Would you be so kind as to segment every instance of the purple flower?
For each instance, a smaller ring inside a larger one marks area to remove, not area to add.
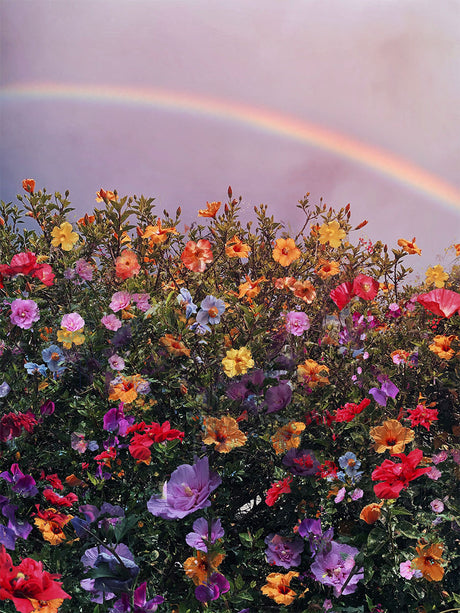
[[[312,557],[319,553],[330,550],[334,529],[330,528],[323,533],[322,531],[320,519],[313,519],[305,518],[300,524],[298,528],[298,535],[304,538],[307,537],[308,539]]]
[[[81,258],[75,262],[75,272],[82,280],[87,281],[91,281],[93,276],[93,269],[92,265],[88,262]]]
[[[267,407],[267,413],[271,413],[276,412],[283,409],[290,403],[292,396],[292,391],[290,386],[286,383],[282,383],[278,385],[268,389],[265,395],[265,403]]]
[[[300,336],[306,331],[310,328],[310,321],[307,315],[303,312],[296,311],[292,311],[287,313],[285,317],[286,323],[286,330],[290,333],[296,336]]]
[[[345,497],[346,489],[345,487],[342,487],[339,491],[334,499],[334,502],[337,504],[343,501],[344,497]]]
[[[206,583],[199,585],[195,588],[195,597],[201,602],[207,602],[218,599],[220,595],[229,591],[230,587],[229,583],[224,576],[219,573],[215,572]]]
[[[62,317],[61,324],[61,328],[71,332],[79,331],[84,327],[85,323],[84,319],[77,313],[72,313],[66,314]]]
[[[125,363],[123,358],[117,354],[113,354],[108,360],[110,367],[115,370],[120,371],[124,369],[125,367]]]
[[[113,598],[116,592],[127,591],[131,586],[135,578],[139,572],[139,568],[134,561],[134,558],[127,546],[122,543],[113,548],[117,554],[118,558],[110,550],[103,546],[99,546],[87,549],[81,559],[81,562],[87,570],[92,569],[96,569],[95,579],[86,579],[81,582],[83,589],[90,591],[97,597],[101,593],[107,599]],[[101,602],[96,600],[92,599],[95,602]]]
[[[47,400],[40,407],[40,412],[42,416],[48,416],[53,414],[55,410],[55,405],[53,401]]]
[[[282,461],[282,464],[288,468],[292,474],[299,476],[312,476],[316,474],[319,468],[320,464],[311,450],[297,449],[292,448],[287,452]]]
[[[181,288],[179,297],[177,295],[177,300],[179,304],[186,307],[186,316],[187,320],[193,313],[194,315],[197,311],[197,306],[193,302],[192,297],[189,291],[185,288]]]
[[[125,418],[124,411],[124,403],[121,402],[117,408],[113,408],[108,411],[104,416],[103,421],[103,428],[108,431],[113,432],[121,436],[125,436],[127,432],[128,427],[134,423],[134,416],[129,416]]]
[[[432,480],[437,481],[442,475],[441,471],[435,467],[431,467],[430,471],[426,473],[426,476]]]
[[[131,296],[128,292],[124,291],[120,291],[113,294],[109,307],[112,311],[117,312],[121,310],[126,309],[130,304]]]
[[[268,546],[265,552],[268,563],[283,567],[287,569],[300,564],[301,560],[301,554],[304,548],[304,542],[299,538],[285,538],[276,534],[270,534],[265,538],[265,542]]]
[[[167,519],[180,519],[200,509],[210,506],[209,496],[221,483],[221,477],[216,473],[210,472],[208,457],[197,460],[193,466],[185,464],[179,466],[172,474],[169,482],[165,482],[162,495],[153,495],[147,503],[147,508],[153,515]]]
[[[394,399],[397,395],[399,393],[399,389],[386,377],[382,375],[377,377],[378,380],[381,384],[381,388],[374,387],[369,390],[369,394],[371,394],[376,402],[382,406],[386,406],[388,397],[390,397]]]
[[[13,484],[12,491],[26,497],[37,495],[39,490],[35,486],[35,481],[32,476],[23,474],[17,463],[16,463],[11,466],[11,474],[7,471],[0,473],[0,477]]]
[[[32,300],[15,299],[11,304],[11,312],[10,319],[13,324],[23,329],[30,329],[34,322],[38,321],[40,318],[39,310],[37,304]]]
[[[141,294],[137,293],[132,295],[132,298],[136,304],[137,308],[141,311],[144,312],[148,311],[148,310],[151,306],[149,303],[150,298],[149,294],[145,293]]]
[[[351,493],[351,498],[354,502],[355,501],[359,499],[362,498],[364,493],[362,489],[358,488],[355,488]]]
[[[0,543],[2,544],[8,549],[15,550],[15,542],[17,538],[27,539],[33,527],[27,522],[19,522],[14,515],[18,507],[9,503],[9,498],[0,495],[0,508],[3,514],[8,520],[8,524],[6,527],[0,524]]]
[[[323,584],[332,586],[336,597],[353,593],[356,589],[358,581],[364,578],[364,574],[362,568],[352,576],[344,589],[342,589],[354,566],[354,558],[360,551],[353,547],[332,541],[330,551],[324,551],[317,554],[311,566],[311,571],[315,579]]]
[[[4,383],[0,384],[0,398],[3,398],[7,396],[11,390],[11,389],[7,382],[2,382]]]
[[[221,525],[221,520],[219,519],[211,521],[211,526],[205,518],[198,518],[193,524],[193,532],[188,533],[186,536],[186,541],[188,545],[196,549],[204,552],[208,551],[207,544],[213,544],[220,538],[224,537],[224,531]]]
[[[211,295],[207,295],[205,299],[201,302],[200,309],[196,317],[196,322],[201,325],[212,324],[218,324],[220,321],[220,317],[225,310],[225,302]]]

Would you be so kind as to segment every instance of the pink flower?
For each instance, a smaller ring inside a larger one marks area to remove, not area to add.
[[[107,315],[106,315],[101,318],[101,322],[105,327],[107,329],[112,331],[116,331],[122,326],[122,322],[115,315],[111,314]]]
[[[113,294],[109,307],[115,312],[125,309],[130,305],[131,296],[128,292],[124,291],[120,291]]]
[[[151,305],[149,303],[150,295],[145,293],[141,294],[135,293],[137,294],[132,295],[132,298],[136,304],[137,307],[140,311],[145,312],[149,309]]]
[[[305,331],[309,329],[310,325],[310,321],[307,315],[304,312],[292,311],[287,313],[285,318],[286,320],[286,330],[290,333],[296,336],[301,336]]]
[[[443,501],[439,499],[434,499],[430,504],[431,509],[436,513],[442,513],[444,510],[444,505]]]
[[[30,329],[34,322],[38,321],[40,318],[39,310],[37,304],[32,300],[15,299],[11,304],[11,312],[10,319],[13,324],[23,329]]]
[[[351,493],[351,498],[354,502],[355,501],[359,499],[362,498],[364,493],[362,489],[358,488],[355,488]]]
[[[80,330],[84,327],[85,323],[84,319],[77,313],[71,313],[69,314],[65,314],[62,318],[61,323],[61,327],[66,330],[70,332],[74,332]]]
[[[434,467],[432,467],[426,474],[426,476],[430,478],[432,480],[437,481],[442,475],[441,471],[438,469]]]
[[[448,452],[444,450],[443,450],[437,454],[432,456],[432,463],[436,465],[447,460],[448,456]]]
[[[342,487],[337,494],[334,500],[334,501],[336,504],[343,501],[346,491],[345,487]]]
[[[112,369],[119,371],[123,370],[125,367],[125,363],[122,357],[117,354],[115,354],[110,357],[108,361]]]
[[[411,562],[412,561],[408,560],[407,561],[400,563],[400,573],[403,578],[410,580],[416,574],[416,570],[411,568]]]
[[[75,272],[82,280],[87,281],[91,281],[93,276],[93,269],[92,265],[88,262],[81,258],[75,264]]]

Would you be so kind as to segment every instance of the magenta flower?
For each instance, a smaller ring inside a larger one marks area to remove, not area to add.
[[[444,505],[443,501],[439,499],[434,499],[430,504],[430,506],[433,512],[438,513],[442,513],[444,510]]]
[[[106,315],[101,318],[101,322],[105,327],[107,329],[113,331],[117,331],[122,325],[122,321],[118,319],[115,315],[111,314],[107,315]]]
[[[224,576],[219,573],[215,572],[206,583],[198,585],[195,589],[195,597],[201,602],[209,602],[218,599],[220,595],[229,591],[230,587],[229,583]]]
[[[113,408],[108,411],[104,416],[103,421],[103,428],[108,431],[113,432],[121,436],[125,436],[127,432],[128,427],[134,423],[134,416],[129,416],[125,417],[123,407],[124,409],[124,403],[121,402],[117,408]]]
[[[40,318],[39,310],[37,304],[32,300],[15,299],[11,304],[11,312],[10,319],[13,324],[23,329],[30,329],[34,322],[38,321]]]
[[[224,531],[221,525],[221,520],[219,519],[211,521],[211,526],[205,518],[198,518],[193,524],[193,532],[188,533],[186,536],[186,541],[188,545],[200,551],[205,552],[209,551],[208,550],[207,544],[213,544],[220,538],[224,537]]]
[[[153,515],[167,519],[180,519],[200,509],[210,506],[209,496],[221,483],[221,479],[218,474],[210,471],[208,457],[197,460],[193,466],[185,464],[178,467],[172,474],[169,482],[165,482],[162,495],[158,494],[152,496],[147,504],[147,508]]]
[[[286,323],[286,330],[290,333],[296,336],[300,336],[306,331],[310,328],[310,321],[308,317],[304,312],[296,311],[292,311],[287,313],[285,317]]]
[[[66,330],[71,332],[75,332],[80,330],[84,327],[85,323],[84,319],[77,313],[71,313],[65,314],[62,318],[61,323],[61,327]]]

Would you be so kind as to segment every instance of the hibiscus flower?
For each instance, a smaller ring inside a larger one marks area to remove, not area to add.
[[[378,498],[387,499],[394,499],[398,498],[402,490],[407,488],[411,481],[430,471],[430,467],[417,468],[423,457],[423,452],[419,449],[415,449],[406,456],[401,453],[394,455],[401,459],[401,463],[396,463],[390,460],[386,459],[383,464],[375,469],[372,474],[372,480],[377,481],[383,481],[374,486],[375,493]]]
[[[286,267],[295,261],[301,256],[301,252],[296,246],[294,240],[290,238],[285,239],[281,238],[276,240],[275,246],[272,255],[273,259],[278,262],[281,266]]]

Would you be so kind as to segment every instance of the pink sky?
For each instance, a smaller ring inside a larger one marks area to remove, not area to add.
[[[448,203],[439,196],[423,192],[341,154],[221,116],[215,117],[170,108],[144,107],[83,99],[41,99],[7,95],[15,86],[40,85],[166,90],[173,94],[217,100],[275,114],[282,119],[307,122],[403,158],[460,190],[459,101],[460,3],[425,0],[336,0],[192,1],[43,0],[0,0],[1,55],[0,90],[0,198],[13,200],[24,177],[33,177],[50,191],[69,189],[78,215],[94,207],[94,193],[101,187],[157,197],[160,207],[172,211],[181,204],[189,222],[207,200],[224,200],[228,184],[243,197],[245,216],[261,201],[295,230],[300,221],[295,204],[309,190],[313,204],[321,197],[336,209],[350,202],[356,225],[365,217],[370,221],[361,234],[396,245],[397,238],[417,238],[423,257],[412,256],[408,262],[422,272],[440,256],[448,267],[454,255],[443,250],[460,239],[460,201]]]

